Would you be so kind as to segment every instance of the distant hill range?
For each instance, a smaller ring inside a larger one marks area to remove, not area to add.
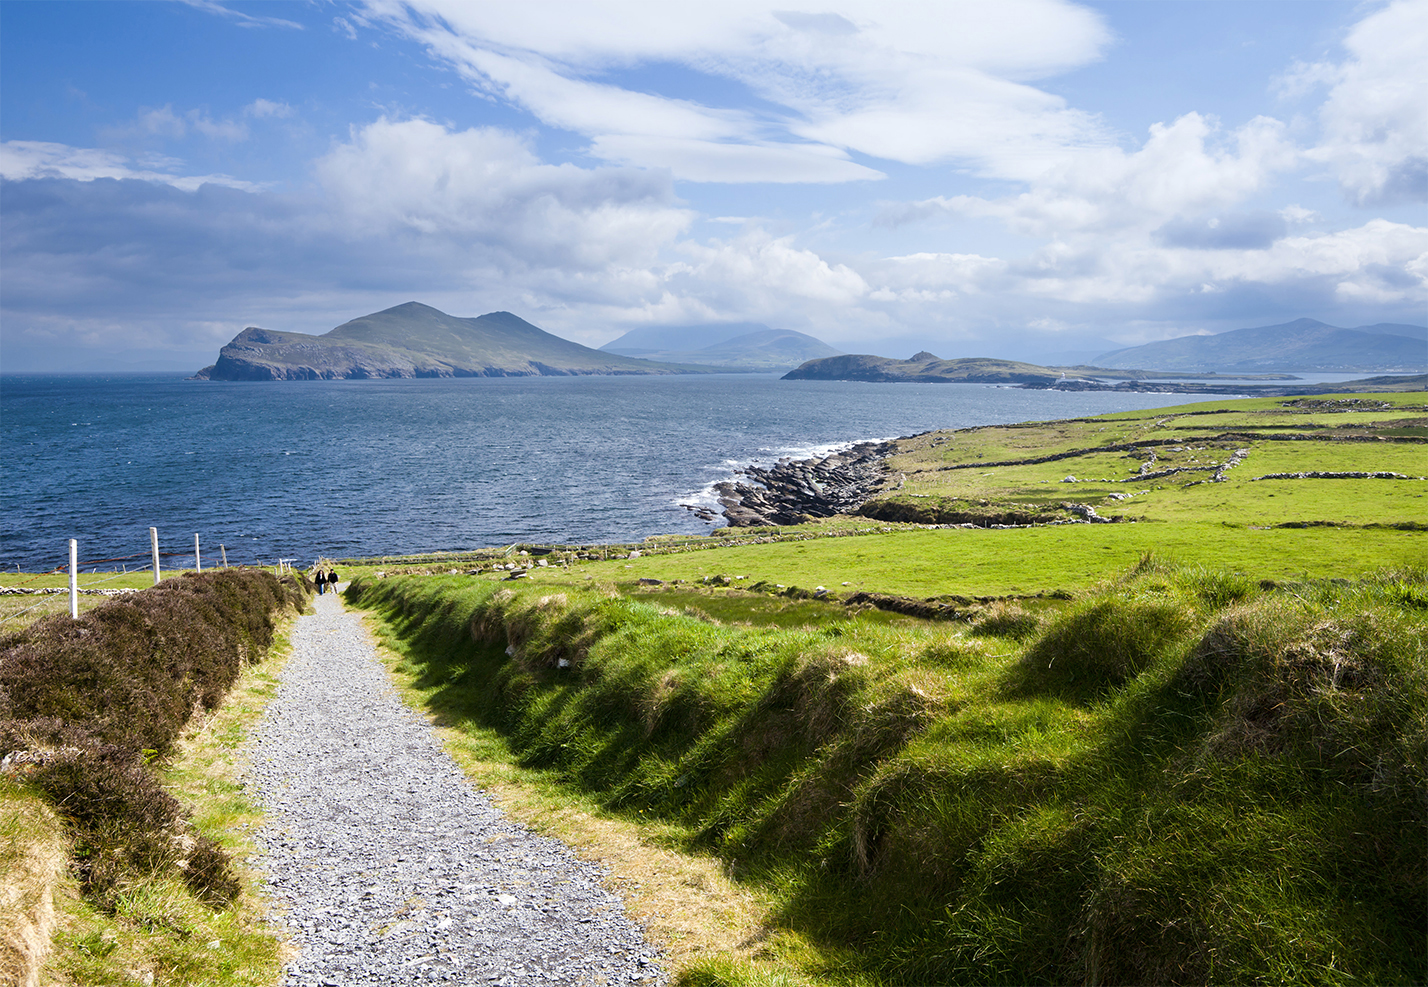
[[[1306,317],[1287,324],[1228,331],[1212,335],[1186,336],[1105,353],[1093,360],[1095,365],[1108,368],[1144,368],[1188,372],[1218,371],[1223,372],[1420,372],[1428,370],[1428,328],[1412,325],[1380,324],[1345,330]]]
[[[1094,367],[1045,367],[1022,362],[987,358],[941,359],[925,350],[906,360],[867,355],[846,355],[809,361],[784,376],[783,380],[848,380],[878,382],[1014,384],[1029,389],[1207,394],[1302,395],[1337,392],[1418,391],[1428,387],[1428,373],[1415,376],[1385,376],[1328,385],[1305,385],[1289,373],[1231,374],[1109,369]]]
[[[456,318],[424,304],[410,302],[346,322],[321,336],[248,327],[222,348],[215,364],[196,373],[195,378],[217,380],[269,380],[616,374],[659,374],[703,372],[704,368],[673,366],[596,350],[549,333],[508,312],[497,312],[474,318]]]
[[[1099,376],[1083,367],[1064,371],[1016,361],[985,358],[942,359],[924,350],[907,360],[867,355],[843,355],[809,361],[784,376],[784,380],[852,380],[882,382],[949,382],[1048,385],[1064,380],[1090,381]]]
[[[702,365],[727,370],[769,371],[794,369],[809,360],[839,355],[839,351],[816,338],[793,330],[776,330],[760,323],[717,323],[685,326],[647,327],[633,330],[599,348],[604,352],[670,363]]]

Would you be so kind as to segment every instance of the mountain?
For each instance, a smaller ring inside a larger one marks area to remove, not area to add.
[[[228,380],[333,379],[611,374],[658,374],[700,372],[700,368],[678,367],[604,353],[548,333],[506,311],[471,318],[458,318],[414,301],[349,321],[320,336],[247,327],[221,350],[217,362],[194,375],[199,379]]]
[[[1358,327],[1356,331],[1369,333],[1407,336],[1428,343],[1428,326],[1421,326],[1404,324],[1380,323],[1374,325]]]
[[[1096,377],[1095,368],[1053,369],[1022,362],[987,358],[967,358],[943,360],[924,350],[907,360],[865,355],[843,355],[810,361],[782,377],[786,380],[852,380],[882,382],[948,382],[1037,384],[1046,386],[1059,381],[1093,381]]]
[[[769,330],[768,325],[752,322],[726,322],[668,326],[646,326],[630,330],[618,338],[600,347],[602,351],[629,356],[640,356],[648,352],[679,352],[700,349],[722,343],[742,335]]]
[[[1096,357],[1095,364],[1110,368],[1154,368],[1158,370],[1244,372],[1272,370],[1298,372],[1428,371],[1428,328],[1397,325],[1371,326],[1353,330],[1338,328],[1307,318],[1281,325],[1240,329],[1207,336],[1188,336],[1118,350]]]
[[[753,371],[784,370],[797,367],[808,360],[837,355],[839,351],[814,337],[791,330],[776,330],[759,323],[726,323],[676,327],[651,327],[633,330],[601,347],[602,351],[660,361]]]

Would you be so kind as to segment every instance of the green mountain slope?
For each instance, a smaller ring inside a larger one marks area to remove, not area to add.
[[[415,377],[506,376],[606,374],[657,374],[698,372],[698,368],[672,366],[598,351],[548,333],[506,311],[471,318],[455,317],[414,301],[349,321],[320,336],[248,327],[222,349],[216,364],[197,373],[198,379],[229,380],[336,379]]]

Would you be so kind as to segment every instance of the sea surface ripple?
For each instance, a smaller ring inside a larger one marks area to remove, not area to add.
[[[1186,403],[1189,395],[1038,392],[1005,387],[780,380],[769,374],[672,377],[569,377],[267,382],[197,382],[176,374],[34,375],[0,377],[0,449],[5,467],[0,499],[0,566],[34,571],[64,564],[68,538],[79,538],[81,562],[132,557],[142,566],[148,554],[148,527],[156,526],[174,567],[192,565],[193,533],[199,533],[207,566],[222,543],[234,563],[469,549],[514,543],[634,541],[657,533],[701,533],[710,527],[679,505],[711,502],[711,485],[749,464],[809,456],[854,441],[907,435],[938,428],[1061,418]]]

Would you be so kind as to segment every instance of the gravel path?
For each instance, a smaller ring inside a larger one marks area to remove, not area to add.
[[[374,985],[426,983],[573,984],[665,984],[655,950],[624,915],[621,900],[602,887],[600,869],[575,857],[569,848],[510,821],[467,781],[420,715],[404,705],[390,684],[356,615],[344,612],[340,598],[331,593],[315,598],[316,614],[299,617],[292,634],[293,652],[250,754],[249,783],[268,813],[268,822],[258,835],[275,910],[300,954],[286,967],[285,985]]]

